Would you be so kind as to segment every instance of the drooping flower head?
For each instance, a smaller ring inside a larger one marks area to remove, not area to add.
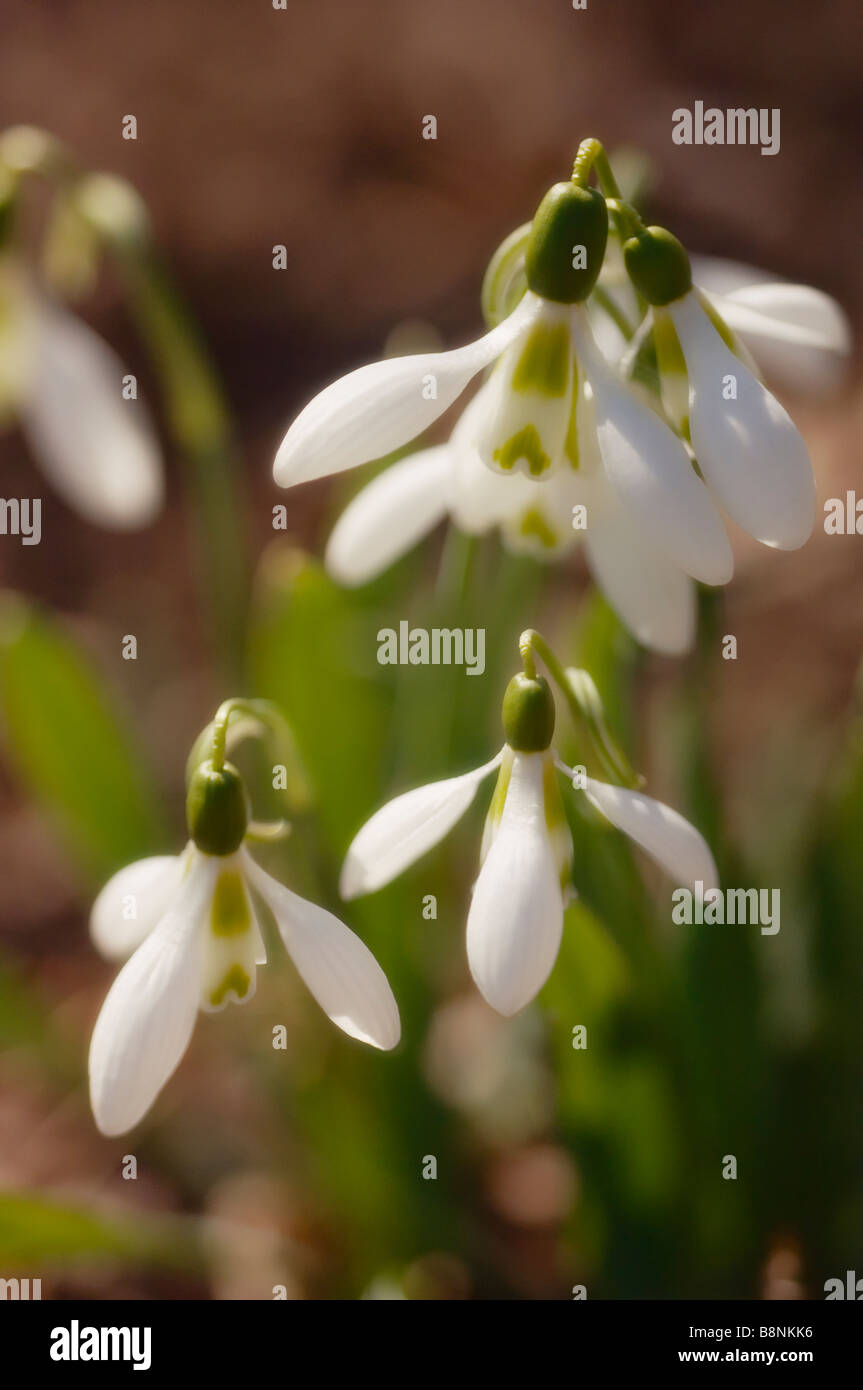
[[[109,959],[126,959],[102,1006],[91,1041],[89,1064],[91,1104],[98,1128],[107,1135],[123,1134],[141,1120],[178,1066],[190,1042],[198,1011],[221,1011],[229,1002],[246,1003],[255,993],[257,967],[267,961],[255,897],[268,906],[285,947],[304,983],[331,1020],[348,1035],[385,1050],[396,1046],[400,1033],[399,1013],[385,975],[366,945],[332,913],[298,896],[257,864],[249,848],[263,833],[251,820],[241,773],[224,758],[228,721],[236,713],[266,718],[265,706],[230,700],[222,708],[207,733],[212,754],[193,765],[187,796],[188,844],[179,855],[148,858],[122,868],[101,891],[91,913],[91,934],[98,949]]]
[[[592,140],[583,142],[569,182],[555,185],[544,197],[532,222],[505,240],[490,264],[482,297],[491,331],[463,349],[391,359],[360,368],[327,388],[303,410],[285,436],[273,464],[276,481],[286,486],[338,472],[400,448],[432,425],[480,371],[492,370],[457,422],[448,444],[428,447],[390,466],[351,502],[333,532],[326,556],[329,570],[349,586],[372,578],[447,516],[470,535],[499,527],[508,547],[553,559],[582,540],[592,575],[637,639],[671,655],[691,647],[695,623],[693,580],[715,585],[729,581],[734,563],[719,508],[764,543],[790,549],[805,540],[814,517],[814,492],[807,452],[788,415],[760,383],[743,340],[779,344],[785,359],[799,351],[838,357],[848,348],[841,315],[832,302],[805,287],[767,288],[752,304],[709,299],[693,289],[688,259],[679,242],[661,229],[644,227],[635,209],[622,201],[603,150]],[[647,347],[660,368],[648,392],[633,372],[638,350]],[[725,306],[741,327],[732,333],[719,314]],[[602,190],[587,185],[594,165]]]
[[[540,635],[527,632],[522,639],[526,671],[515,676],[505,691],[502,715],[506,744],[491,761],[470,772],[406,792],[383,807],[359,830],[346,855],[341,876],[342,897],[350,898],[382,888],[447,834],[471,804],[481,781],[493,771],[498,771],[480,850],[480,871],[473,888],[467,920],[467,955],[471,974],[484,997],[500,1014],[512,1015],[532,1000],[548,978],[558,953],[567,901],[574,894],[572,845],[557,774],[564,773],[593,806],[651,856],[680,886],[717,885],[713,856],[700,833],[674,810],[634,789],[635,778],[598,716],[596,693],[584,672],[564,671]],[[552,749],[556,707],[547,681],[535,672],[533,650],[540,650],[569,703],[587,723],[610,771],[630,785],[600,781],[565,765]]]

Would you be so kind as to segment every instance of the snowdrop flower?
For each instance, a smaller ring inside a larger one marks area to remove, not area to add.
[[[730,547],[719,516],[678,435],[607,364],[596,344],[584,302],[596,282],[605,248],[608,221],[604,200],[597,191],[571,182],[554,185],[538,208],[525,256],[528,291],[510,315],[476,343],[455,351],[393,359],[358,369],[322,392],[298,417],[283,440],[274,464],[275,479],[284,486],[338,472],[396,449],[425,429],[459,396],[473,376],[497,359],[498,364],[471,415],[471,442],[483,463],[500,474],[547,480],[562,468],[578,469],[583,437],[594,433],[605,479],[652,546],[686,574],[710,584],[726,583],[733,569]],[[433,479],[425,472],[426,498],[435,498]],[[406,526],[420,526],[420,517],[404,513]],[[577,266],[571,249],[577,245],[584,253]],[[585,403],[591,401],[590,426],[584,423]]]
[[[347,1034],[382,1050],[393,1049],[401,1036],[398,1009],[384,973],[364,943],[330,912],[298,896],[256,864],[245,842],[250,824],[241,775],[230,763],[205,760],[191,777],[187,802],[190,841],[181,855],[150,857],[121,869],[100,892],[91,914],[91,934],[98,949],[111,960],[128,958],[109,991],[94,1028],[89,1060],[91,1106],[99,1129],[107,1136],[125,1133],[141,1120],[179,1064],[190,1042],[198,1010],[219,1011],[230,1002],[247,1002],[255,992],[256,968],[267,960],[252,893],[260,895],[273,914],[284,945],[304,983],[331,1020]]]
[[[658,335],[671,326],[682,354],[688,398],[688,430],[695,458],[708,486],[726,512],[743,529],[763,543],[783,550],[801,547],[811,533],[815,516],[815,486],[807,448],[788,414],[735,351],[722,322],[693,284],[688,256],[679,242],[661,227],[641,228],[624,246],[624,259],[633,284],[651,305]]]
[[[577,781],[588,801],[682,884],[717,883],[716,867],[703,837],[676,812],[637,791],[585,777],[577,779],[551,749],[555,712],[548,683],[529,669],[511,680],[502,705],[506,744],[494,759],[472,772],[414,789],[381,808],[358,832],[347,853],[341,876],[342,897],[352,898],[384,886],[439,841],[468,809],[482,780],[496,769],[497,780],[483,835],[480,872],[474,886],[467,924],[467,956],[472,977],[489,1004],[501,1014],[512,1015],[532,1000],[550,975],[560,944],[566,903],[571,894],[572,846],[557,778],[558,769]]]
[[[126,530],[150,524],[162,505],[164,485],[160,449],[150,417],[142,400],[123,398],[124,365],[113,351],[82,319],[33,291],[14,268],[5,268],[0,289],[8,320],[0,338],[0,370],[27,440],[46,477],[67,504],[88,521],[108,529]]]
[[[851,348],[850,324],[840,306],[828,295],[814,287],[768,278],[764,271],[718,258],[692,257],[692,278],[717,314],[753,356],[767,377],[789,392],[817,396],[831,394],[839,385]]]
[[[485,467],[475,443],[476,419],[483,414],[489,382],[467,406],[448,443],[421,450],[385,469],[353,499],[337,522],[326,548],[326,566],[332,577],[348,587],[368,582],[411,548],[447,516],[462,531],[476,536],[499,526],[506,548],[544,560],[557,560],[582,541],[591,575],[623,622],[643,645],[667,655],[678,655],[690,649],[694,638],[696,613],[694,585],[688,575],[665,556],[641,530],[605,477],[595,429],[590,427],[591,402],[584,396],[578,468],[562,467],[540,482],[518,474],[507,478]]]

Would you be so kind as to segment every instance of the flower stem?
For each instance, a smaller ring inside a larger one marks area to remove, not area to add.
[[[609,317],[627,342],[631,342],[636,331],[615,302],[612,296],[601,286],[597,284],[592,292],[593,297],[598,305]]]
[[[643,780],[633,769],[607,728],[601,700],[591,677],[586,671],[563,667],[548,643],[537,630],[527,629],[520,635],[519,649],[525,673],[532,680],[536,675],[535,654],[540,657],[563,695],[577,728],[587,733],[595,752],[606,771],[618,784],[633,788],[642,785]]]
[[[582,187],[586,187],[591,171],[595,171],[600,189],[605,197],[620,200],[621,192],[614,175],[604,146],[597,138],[589,137],[580,143],[573,166],[572,182]]]

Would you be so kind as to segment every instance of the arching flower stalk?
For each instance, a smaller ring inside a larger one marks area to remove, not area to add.
[[[187,800],[188,844],[179,855],[147,858],[121,869],[100,892],[91,914],[91,935],[98,949],[109,959],[128,959],[109,990],[94,1028],[89,1059],[91,1105],[99,1129],[106,1135],[124,1134],[141,1120],[179,1064],[190,1041],[199,1008],[211,1013],[252,998],[258,966],[267,961],[254,899],[257,894],[270,909],[284,945],[304,983],[331,1020],[348,1035],[386,1051],[395,1046],[401,1036],[398,1009],[384,973],[364,943],[333,914],[295,894],[255,863],[250,845],[283,832],[285,825],[261,826],[251,821],[243,779],[226,757],[229,723],[234,716],[259,722],[270,717],[262,702],[226,701],[196,746],[190,771]]]
[[[493,368],[457,423],[448,444],[434,446],[393,464],[354,499],[335,528],[327,553],[327,566],[338,581],[355,585],[373,577],[447,517],[470,535],[500,527],[506,546],[553,560],[583,540],[592,576],[637,638],[649,647],[673,655],[691,647],[696,622],[692,579],[717,586],[730,580],[734,561],[717,505],[765,543],[789,548],[802,543],[812,526],[814,496],[808,455],[788,416],[758,380],[745,347],[683,273],[670,285],[657,262],[675,240],[658,228],[644,228],[635,209],[622,202],[602,145],[590,139],[581,145],[570,182],[549,189],[532,223],[507,237],[490,264],[482,297],[490,332],[465,348],[374,363],[350,373],[317,396],[289,428],[273,464],[276,481],[286,486],[335,473],[396,450],[429,428],[478,373]],[[835,354],[847,350],[839,315],[825,312],[826,296],[804,292],[761,295],[758,304],[729,306],[759,347],[769,340],[771,326],[788,347]],[[631,378],[630,362],[647,337],[661,367],[653,395]],[[725,380],[733,371],[738,395],[732,401]],[[621,361],[621,345],[634,338],[633,352]],[[587,186],[593,168],[603,192]]]
[[[586,672],[564,670],[543,638],[529,630],[520,639],[524,670],[510,681],[503,701],[504,746],[492,760],[472,772],[417,788],[388,803],[361,828],[347,852],[341,875],[341,894],[348,899],[382,888],[445,836],[471,804],[481,781],[496,770],[497,781],[487,818],[467,922],[467,954],[471,974],[484,997],[500,1014],[512,1015],[533,999],[551,973],[561,940],[566,902],[574,894],[572,850],[557,774],[564,773],[581,795],[661,866],[681,886],[718,884],[714,860],[702,835],[677,812],[637,790],[637,780],[606,730],[596,689]],[[536,673],[535,654],[540,654],[613,781],[600,781],[562,763],[552,747],[556,707],[547,681]]]

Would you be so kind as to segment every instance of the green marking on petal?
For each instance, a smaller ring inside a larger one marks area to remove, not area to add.
[[[706,295],[696,291],[698,302],[725,344],[735,355],[739,355],[739,345],[733,332]]]
[[[238,1000],[244,999],[250,989],[251,981],[249,975],[239,964],[235,964],[228,971],[219,985],[209,996],[209,1001],[212,1006],[217,1008],[224,1002],[228,993],[233,992]]]
[[[580,453],[578,433],[579,372],[577,359],[573,359],[573,375],[570,417],[564,445],[564,454],[573,469],[578,470],[580,463]]]
[[[572,840],[561,796],[556,767],[552,758],[547,756],[543,769],[543,783],[545,818],[559,869],[561,887],[564,893],[573,886],[571,881],[573,859]]]
[[[241,874],[235,870],[226,870],[219,874],[212,901],[210,922],[211,930],[215,936],[226,937],[242,934],[250,928],[251,920],[248,900]]]
[[[546,757],[543,768],[543,783],[544,803],[546,824],[549,830],[553,831],[565,823],[565,814],[557,778],[557,771],[552,758]]]
[[[689,405],[689,383],[686,362],[673,321],[669,313],[660,309],[654,309],[654,339],[662,403],[668,417],[685,439],[689,437],[688,409]]]
[[[511,383],[512,389],[517,392],[533,391],[549,397],[561,397],[565,395],[569,385],[569,367],[570,345],[569,328],[565,322],[551,323],[538,322],[529,332],[514,370]]]
[[[556,533],[538,508],[530,508],[523,515],[519,524],[519,533],[526,538],[535,538],[545,547],[550,550],[555,548],[558,543],[558,537]]]
[[[503,470],[511,471],[521,458],[526,458],[531,475],[536,476],[546,471],[550,466],[550,458],[543,450],[539,434],[534,424],[527,424],[512,437],[500,448],[495,450],[493,457]]]
[[[498,822],[502,815],[510,781],[513,764],[513,754],[508,748],[505,753],[500,767],[488,813],[488,819],[494,822]]]

